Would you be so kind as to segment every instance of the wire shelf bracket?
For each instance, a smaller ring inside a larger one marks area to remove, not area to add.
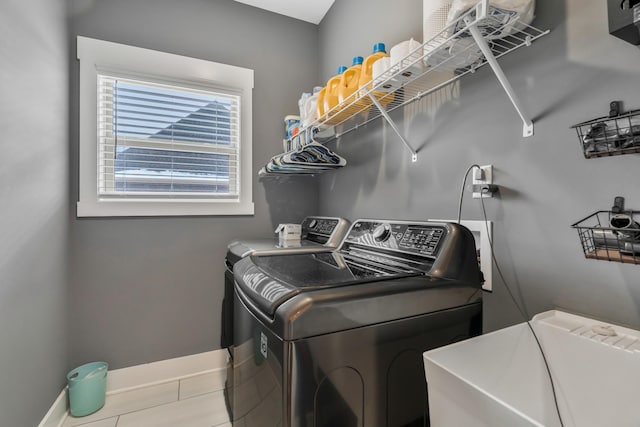
[[[475,19],[472,23],[468,16],[464,22],[468,25],[468,29],[492,70],[515,108],[523,123],[523,137],[528,137],[533,136],[534,132],[533,122],[525,112],[509,81],[504,73],[487,42],[477,27],[479,21]],[[487,16],[487,3],[482,1],[479,5],[482,14],[481,19]],[[530,39],[525,44],[530,45]]]
[[[381,114],[389,124],[405,146],[411,153],[412,157],[411,158],[412,162],[417,162],[417,152],[413,149],[411,145],[404,136],[397,126],[394,121],[389,115],[385,109],[380,103],[376,97],[372,92],[369,92],[368,95],[372,102],[378,109]]]

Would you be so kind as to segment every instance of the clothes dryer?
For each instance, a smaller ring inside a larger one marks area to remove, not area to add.
[[[232,416],[232,395],[229,390],[233,383],[233,336],[234,282],[233,273],[234,265],[240,260],[252,255],[264,256],[327,252],[337,248],[348,231],[351,224],[348,219],[336,217],[310,216],[303,219],[301,226],[301,237],[300,242],[281,244],[278,238],[234,241],[229,244],[225,260],[225,288],[222,306],[221,331],[221,347],[228,349],[229,354],[227,366],[227,380],[225,386],[225,397],[229,414]]]

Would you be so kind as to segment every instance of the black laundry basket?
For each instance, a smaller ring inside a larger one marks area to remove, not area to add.
[[[640,211],[628,211],[620,213],[616,213],[609,211],[598,211],[572,225],[578,232],[579,238],[586,258],[612,261],[624,263],[640,264],[640,226],[637,221],[640,221]]]

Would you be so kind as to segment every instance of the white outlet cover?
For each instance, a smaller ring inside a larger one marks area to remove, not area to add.
[[[479,180],[474,177],[476,172],[475,167],[473,173],[473,180],[472,185],[483,184],[493,184],[493,165],[485,165],[480,167],[483,171],[484,178]],[[475,198],[492,198],[494,194],[490,193],[473,192],[472,197]]]

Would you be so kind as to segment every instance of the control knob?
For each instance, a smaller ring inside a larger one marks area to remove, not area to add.
[[[389,225],[390,224],[382,224],[380,225],[374,229],[373,234],[375,241],[380,242],[384,242],[388,240],[391,235],[391,229]]]
[[[309,224],[309,228],[312,229],[314,229],[317,224],[317,220],[316,219],[312,219]]]

